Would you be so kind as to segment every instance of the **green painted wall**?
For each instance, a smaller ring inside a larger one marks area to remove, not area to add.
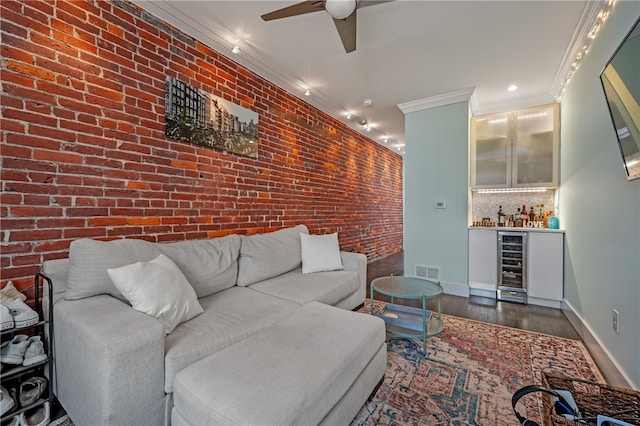
[[[640,2],[620,1],[615,4],[612,12],[595,39],[589,52],[572,78],[561,100],[561,151],[560,224],[566,231],[565,262],[565,299],[581,318],[633,386],[640,389],[640,180],[627,181],[600,81],[598,76],[615,50],[640,14]],[[612,309],[620,311],[620,335],[612,330]]]
[[[439,267],[441,281],[467,286],[468,202],[468,132],[469,112],[468,101],[405,114],[405,130],[406,150],[404,158],[405,178],[404,208],[405,212],[404,226],[405,275],[414,275],[417,264]],[[443,209],[434,209],[434,201],[446,201],[447,207]]]

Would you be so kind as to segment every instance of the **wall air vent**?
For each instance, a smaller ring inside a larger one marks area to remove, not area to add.
[[[440,280],[440,268],[435,266],[423,265],[415,265],[415,277],[425,278],[438,281]]]

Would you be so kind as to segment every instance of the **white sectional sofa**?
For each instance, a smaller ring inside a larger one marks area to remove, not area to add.
[[[131,238],[104,242],[81,238],[70,245],[69,258],[44,262],[42,272],[54,282],[54,306],[55,394],[76,425],[141,425],[184,424],[348,424],[384,375],[386,367],[385,326],[381,319],[352,311],[364,302],[366,290],[366,256],[339,251],[330,271],[303,273],[302,267],[318,270],[310,256],[323,256],[326,245],[312,246],[304,224],[270,233],[248,236],[231,235],[219,238],[165,243],[152,243]],[[188,282],[189,289],[181,288],[175,300],[185,298],[184,306],[155,300],[174,292],[173,281]],[[154,275],[155,262],[166,258],[179,269],[180,279],[174,279],[173,269],[165,275]],[[143,311],[149,303],[160,311]],[[303,265],[304,244],[308,247]]]

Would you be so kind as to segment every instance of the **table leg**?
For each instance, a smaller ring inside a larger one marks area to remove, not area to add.
[[[372,285],[370,288],[370,312],[372,316],[374,313],[374,289]]]
[[[424,295],[422,298],[422,305],[423,327],[422,333],[423,347],[423,352],[426,356],[427,351],[426,350],[426,341],[427,329],[426,308],[426,298]]]

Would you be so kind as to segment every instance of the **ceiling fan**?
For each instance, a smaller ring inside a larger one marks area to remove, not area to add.
[[[346,52],[349,53],[356,49],[356,13],[358,8],[374,5],[387,2],[392,0],[308,0],[262,15],[262,20],[267,21],[300,15],[325,10],[332,17]]]

